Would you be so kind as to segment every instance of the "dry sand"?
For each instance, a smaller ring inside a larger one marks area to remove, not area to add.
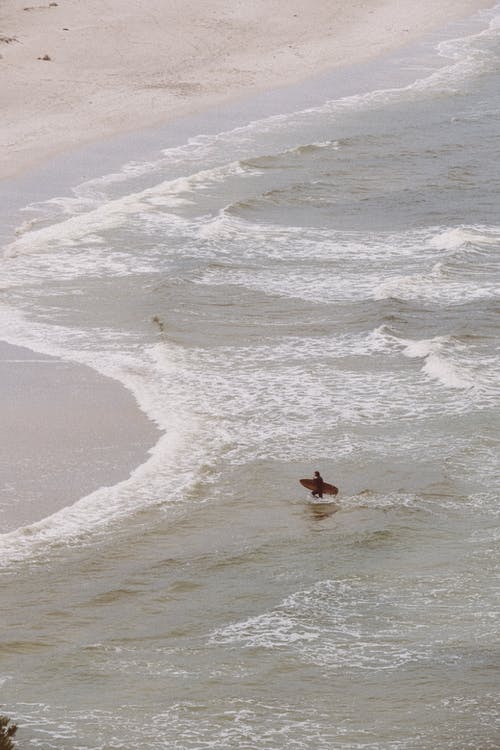
[[[139,130],[235,97],[305,79],[315,73],[351,62],[362,61],[407,43],[433,29],[494,3],[490,0],[340,0],[247,0],[59,0],[28,5],[30,0],[3,0],[0,6],[0,98],[2,110],[0,129],[0,178],[14,175],[74,146],[122,132]]]

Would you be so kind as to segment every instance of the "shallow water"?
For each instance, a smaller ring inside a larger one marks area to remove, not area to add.
[[[91,366],[125,384],[164,433],[148,461],[120,484],[103,488],[40,523],[3,535],[1,546],[4,609],[0,670],[4,707],[20,722],[23,742],[46,748],[331,748],[487,750],[498,747],[498,651],[495,646],[498,480],[498,301],[499,17],[494,11],[433,50],[430,43],[408,59],[405,84],[397,67],[382,88],[332,99],[314,107],[259,119],[216,134],[200,135],[144,161],[74,187],[71,194],[26,207],[19,236],[6,247],[2,265],[2,335],[5,340]],[[316,469],[342,489],[335,509],[312,506],[297,480]]]

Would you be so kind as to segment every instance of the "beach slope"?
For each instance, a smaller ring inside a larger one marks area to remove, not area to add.
[[[25,0],[4,0],[0,8],[0,94],[2,105],[0,132],[0,178],[11,176],[75,146],[123,132],[140,130],[245,94],[302,80],[316,73],[351,62],[360,62],[402,45],[451,20],[467,16],[479,8],[492,6],[491,0],[420,0],[419,4],[404,0],[312,0],[305,5],[297,0],[252,0],[251,4],[233,0],[172,0],[166,4],[163,0],[85,0],[44,0],[28,6]]]

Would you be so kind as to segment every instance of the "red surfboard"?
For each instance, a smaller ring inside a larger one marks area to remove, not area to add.
[[[333,485],[323,482],[323,494],[336,495],[338,494],[338,488]],[[313,492],[316,488],[315,479],[300,479],[299,481],[301,485]]]

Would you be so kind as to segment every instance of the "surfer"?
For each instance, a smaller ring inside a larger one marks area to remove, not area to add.
[[[339,491],[337,487],[324,481],[319,472],[315,470],[313,479],[307,478],[299,479],[300,484],[311,492],[312,496],[322,499],[324,495],[337,495]]]
[[[315,497],[323,498],[323,489],[324,483],[323,479],[318,471],[314,471],[314,488],[310,494]]]

